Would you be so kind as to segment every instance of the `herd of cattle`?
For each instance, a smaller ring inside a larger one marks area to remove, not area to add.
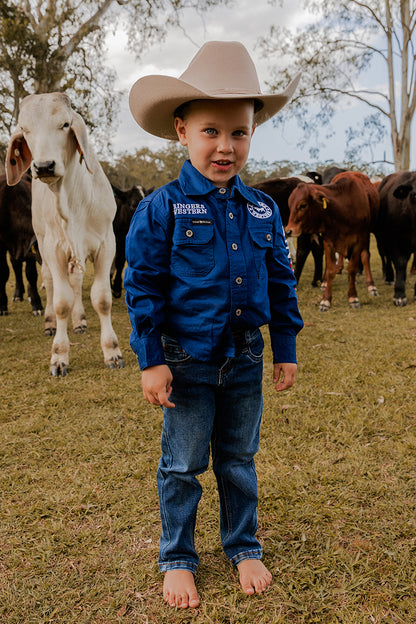
[[[124,191],[110,185],[88,140],[84,121],[74,110],[64,93],[30,95],[21,102],[17,130],[11,137],[6,158],[6,175],[0,176],[0,315],[7,314],[6,284],[9,277],[8,254],[16,277],[14,300],[22,300],[24,291],[22,275],[24,264],[33,314],[45,314],[45,334],[54,336],[49,372],[55,376],[66,375],[69,365],[68,319],[70,315],[74,331],[83,332],[87,329],[82,299],[82,280],[87,258],[94,262],[94,278],[91,290],[91,300],[101,322],[101,345],[108,368],[123,368],[123,359],[111,321],[112,296],[120,298],[122,290],[122,273],[125,263],[125,238],[135,208],[147,192],[140,186]],[[270,195],[279,207],[287,237],[297,237],[295,256],[295,274],[298,282],[308,254],[312,253],[315,265],[313,285],[324,284],[325,288],[320,306],[322,312],[331,307],[332,281],[344,260],[348,259],[348,299],[351,307],[359,307],[355,279],[360,267],[364,269],[368,291],[372,295],[378,295],[371,273],[369,244],[371,232],[375,235],[386,282],[394,283],[394,305],[403,306],[407,303],[405,288],[407,268],[411,254],[416,252],[416,172],[405,171],[394,173],[374,184],[365,174],[331,167],[322,173],[308,172],[306,176],[269,179],[255,186]],[[42,276],[46,291],[46,308],[44,312],[37,288],[37,262],[41,263]],[[323,275],[323,256],[327,262]]]

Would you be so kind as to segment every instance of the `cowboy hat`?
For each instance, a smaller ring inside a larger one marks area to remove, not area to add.
[[[178,140],[174,125],[174,112],[178,107],[191,100],[252,99],[259,101],[261,108],[255,112],[254,121],[256,125],[262,124],[273,116],[289,101],[296,89],[300,78],[299,73],[282,93],[272,94],[262,94],[255,66],[246,48],[239,42],[210,41],[204,44],[192,60],[187,68],[179,78],[161,75],[151,75],[143,77],[136,81],[130,92],[129,103],[132,114],[138,125],[151,134],[164,138]]]

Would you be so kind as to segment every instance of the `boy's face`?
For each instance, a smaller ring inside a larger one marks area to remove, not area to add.
[[[184,119],[175,118],[175,127],[181,144],[187,146],[191,163],[196,169],[216,186],[220,187],[227,186],[231,178],[238,173],[244,166],[248,157],[251,139],[255,127],[254,122],[254,105],[252,100],[193,101],[187,110]]]

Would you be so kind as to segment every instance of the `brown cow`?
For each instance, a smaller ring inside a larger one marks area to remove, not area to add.
[[[327,282],[323,297],[319,307],[320,311],[325,311],[330,308],[332,296],[332,283],[336,273],[336,265],[335,252],[350,258],[348,265],[349,280],[348,297],[350,306],[354,308],[360,307],[356,289],[355,279],[360,259],[362,260],[366,277],[366,282],[369,293],[374,296],[378,295],[371,273],[369,261],[370,255],[369,249],[370,233],[374,228],[379,206],[378,193],[368,177],[362,173],[349,171],[336,175],[330,185],[299,184],[289,197],[290,216],[286,229],[288,235],[298,236],[302,233],[315,234],[321,233],[323,237],[327,269]]]

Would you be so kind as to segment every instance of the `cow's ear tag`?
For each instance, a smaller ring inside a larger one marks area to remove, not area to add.
[[[322,197],[322,201],[323,209],[326,210],[328,206],[328,203],[326,198],[324,197]]]

